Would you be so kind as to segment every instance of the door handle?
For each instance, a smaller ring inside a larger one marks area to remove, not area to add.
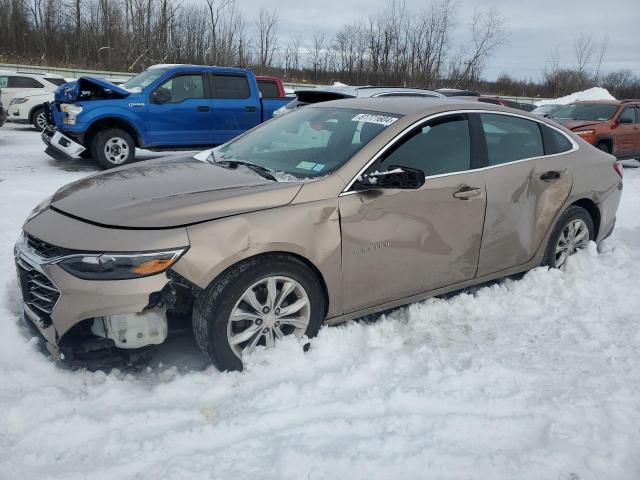
[[[247,112],[254,112],[256,111],[256,107],[254,106],[245,106],[244,109]]]
[[[197,111],[202,112],[208,112],[210,111],[210,107],[208,106],[198,106],[197,109]]]
[[[481,195],[482,191],[480,188],[465,186],[456,192],[452,195],[456,198],[465,200],[468,199],[479,196]]]
[[[561,172],[559,171],[547,171],[540,176],[541,181],[549,182],[560,178],[561,176]]]

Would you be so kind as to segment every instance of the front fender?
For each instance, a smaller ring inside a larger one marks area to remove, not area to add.
[[[115,124],[124,123],[134,132],[140,146],[147,145],[146,129],[138,111],[133,111],[127,106],[110,106],[89,107],[85,104],[81,104],[84,110],[78,117],[78,122],[74,125],[67,125],[56,119],[56,123],[59,129],[64,133],[71,134],[79,138],[93,129],[98,124],[102,122],[108,123],[111,119]]]
[[[256,255],[272,252],[287,252],[303,258],[312,264],[321,274],[327,288],[329,308],[326,316],[330,317],[340,314],[342,305],[341,272],[341,239],[337,198],[306,203],[291,205],[239,215],[191,226],[187,228],[191,246],[189,250],[173,268],[178,273],[200,287],[205,288],[229,267],[241,261]]]

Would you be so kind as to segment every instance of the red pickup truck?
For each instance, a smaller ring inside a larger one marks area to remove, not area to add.
[[[256,76],[258,87],[262,95],[262,99],[279,98],[285,98],[285,91],[283,83],[281,79],[276,77],[266,76]]]

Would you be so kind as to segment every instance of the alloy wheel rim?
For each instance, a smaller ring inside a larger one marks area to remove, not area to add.
[[[246,289],[234,305],[227,323],[227,338],[230,346],[235,355],[239,358],[254,351],[256,347],[260,345],[269,348],[275,346],[275,341],[292,334],[299,338],[305,334],[310,320],[310,301],[307,293],[300,283],[286,276],[270,276],[258,281]]]
[[[129,145],[123,138],[119,137],[111,137],[106,143],[104,149],[105,156],[107,160],[111,163],[116,164],[121,164],[125,162],[128,158],[130,153]]]
[[[36,118],[36,123],[39,129],[44,130],[47,126],[46,117],[44,113],[40,113]]]
[[[589,241],[589,231],[585,222],[580,219],[574,219],[569,222],[562,231],[558,240],[555,251],[555,262],[557,268],[565,268],[568,258],[579,250],[585,248]]]

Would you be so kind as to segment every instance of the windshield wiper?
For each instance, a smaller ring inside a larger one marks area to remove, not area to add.
[[[276,178],[269,169],[252,163],[240,160],[230,159],[223,159],[225,158],[218,159],[215,153],[213,151],[211,157],[213,159],[212,163],[217,164],[223,166],[227,165],[236,168],[241,165],[246,167],[257,173],[264,178],[273,181],[277,182]]]

